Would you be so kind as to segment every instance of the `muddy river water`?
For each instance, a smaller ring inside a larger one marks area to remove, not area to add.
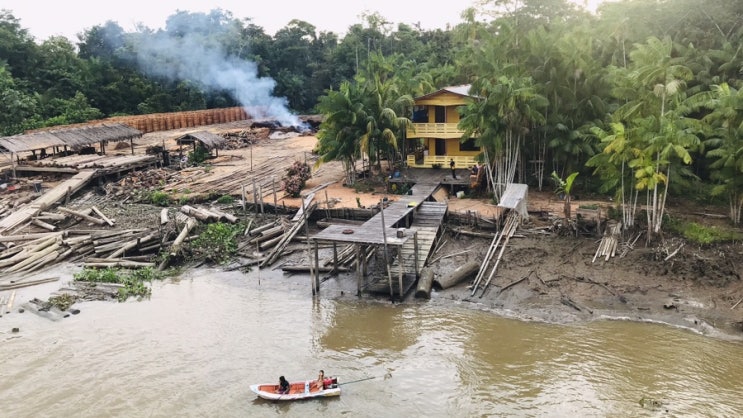
[[[0,417],[146,417],[347,416],[351,417],[592,416],[740,416],[743,412],[743,344],[715,339],[659,324],[607,321],[562,326],[517,321],[443,301],[394,305],[388,303],[311,297],[303,280],[278,283],[266,277],[202,270],[185,273],[180,280],[155,283],[150,301],[121,303],[89,302],[77,305],[82,313],[56,322],[28,313],[14,313],[0,318]],[[247,389],[250,383],[274,382],[283,374],[290,380],[312,379],[320,368],[346,382],[374,377],[344,386],[341,398],[290,403],[275,403],[258,399]],[[20,327],[20,333],[10,333],[10,327]],[[639,405],[643,397],[656,401]]]

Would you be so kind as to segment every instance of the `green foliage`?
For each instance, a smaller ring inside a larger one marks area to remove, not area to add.
[[[215,223],[209,224],[199,234],[198,238],[193,241],[189,244],[189,249],[194,257],[207,260],[218,263],[222,263],[226,262],[234,255],[237,250],[237,242],[236,238],[243,228],[239,225],[235,225],[219,222]]]
[[[202,147],[196,147],[195,150],[188,153],[188,159],[190,163],[195,164],[200,164],[204,162],[210,156],[209,151]]]
[[[217,203],[222,204],[232,204],[235,200],[233,196],[229,195],[223,195],[217,198]]]
[[[115,283],[125,285],[118,292],[118,299],[121,303],[125,301],[130,297],[142,298],[151,296],[151,288],[144,283],[162,279],[162,273],[152,268],[148,267],[142,269],[134,270],[115,268],[96,269],[90,268],[85,268],[79,272],[74,274],[74,280],[77,281],[93,283]]]
[[[702,225],[696,222],[686,221],[672,217],[666,220],[666,227],[670,230],[682,236],[688,240],[697,244],[706,245],[725,242],[735,241],[739,241],[743,239],[743,233],[737,230],[731,229],[724,229],[714,226],[708,226]]]
[[[167,206],[171,203],[171,198],[169,194],[163,191],[152,191],[149,195],[149,201],[153,204],[159,206]]]

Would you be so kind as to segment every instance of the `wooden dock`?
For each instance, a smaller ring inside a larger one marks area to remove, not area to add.
[[[402,298],[414,284],[421,269],[428,256],[440,224],[446,212],[446,204],[426,201],[440,185],[432,183],[418,183],[413,186],[409,195],[400,196],[398,200],[384,204],[382,210],[362,225],[332,225],[310,238],[316,246],[321,242],[341,243],[355,245],[357,256],[358,295],[364,287],[370,293],[389,293],[392,298]],[[366,274],[366,260],[361,256],[369,246],[382,246],[382,255],[386,249],[389,254],[398,254],[394,261],[395,265],[389,265],[382,277],[372,278],[364,285]],[[320,265],[315,255],[315,265]],[[419,226],[415,226],[417,220]]]

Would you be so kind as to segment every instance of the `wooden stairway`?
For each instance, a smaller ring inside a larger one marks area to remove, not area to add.
[[[401,252],[401,256],[396,257],[391,266],[392,275],[394,279],[399,276],[400,270],[400,259],[403,259],[403,274],[409,274],[418,275],[428,259],[431,250],[437,238],[442,222],[447,210],[447,204],[438,202],[423,202],[416,213],[411,227],[417,229],[418,259],[418,271],[415,271],[415,240],[409,239],[402,247]]]

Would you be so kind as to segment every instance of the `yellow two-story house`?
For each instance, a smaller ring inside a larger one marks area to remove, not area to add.
[[[421,168],[429,168],[438,167],[448,169],[452,158],[457,169],[462,169],[470,167],[475,164],[475,157],[480,153],[480,149],[475,143],[475,138],[462,142],[463,131],[457,128],[460,118],[458,108],[466,104],[466,99],[471,97],[469,93],[470,85],[463,85],[443,88],[437,91],[414,99],[415,104],[412,118],[413,126],[406,133],[406,141],[407,163],[408,167]]]

